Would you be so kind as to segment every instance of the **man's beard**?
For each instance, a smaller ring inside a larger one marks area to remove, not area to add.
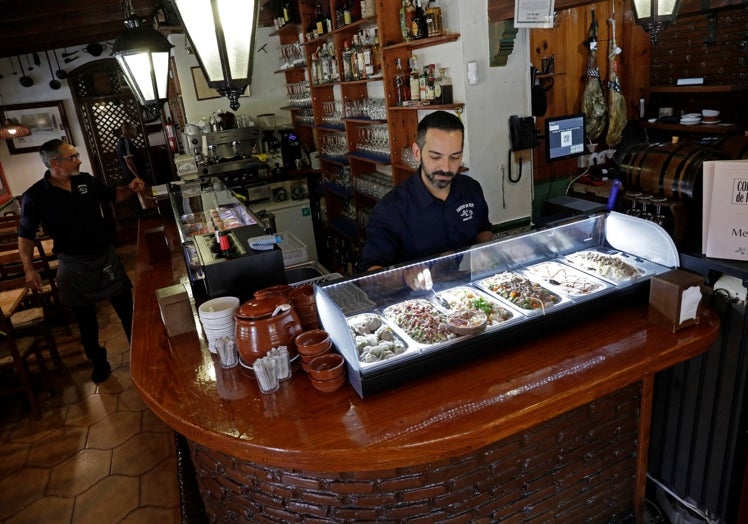
[[[431,172],[427,172],[422,162],[421,164],[421,170],[425,175],[432,185],[438,189],[444,189],[449,187],[456,174],[457,173],[448,171],[438,170]],[[447,180],[437,179],[436,176],[440,176],[447,177],[449,178]]]

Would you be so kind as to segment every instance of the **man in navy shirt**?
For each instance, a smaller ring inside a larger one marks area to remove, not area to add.
[[[141,178],[133,178],[128,185],[116,188],[105,185],[89,174],[80,172],[80,155],[72,145],[56,138],[41,145],[40,152],[42,161],[48,169],[43,178],[32,185],[22,196],[19,235],[19,253],[23,264],[27,285],[33,290],[41,290],[41,279],[33,264],[33,240],[41,224],[54,241],[54,250],[59,260],[57,283],[63,302],[72,308],[80,329],[81,339],[86,356],[93,361],[92,380],[97,383],[106,380],[111,372],[106,350],[99,345],[96,301],[110,300],[121,321],[129,341],[132,319],[132,307],[131,284],[112,245],[111,231],[102,215],[101,204],[107,202],[122,201],[145,188]]]
[[[437,110],[423,118],[418,126],[416,142],[412,146],[414,156],[420,163],[419,171],[407,180],[387,193],[372,210],[366,229],[367,239],[360,256],[359,269],[363,271],[375,270],[386,266],[462,248],[491,239],[491,224],[488,218],[488,208],[480,184],[469,176],[458,173],[462,160],[464,141],[464,125],[454,114]],[[422,281],[405,282],[414,289],[430,287],[430,278],[423,282],[424,275],[405,276]]]

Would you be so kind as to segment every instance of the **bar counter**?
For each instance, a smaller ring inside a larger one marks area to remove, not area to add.
[[[292,379],[273,395],[261,395],[250,372],[240,367],[222,371],[197,331],[168,339],[160,317],[155,290],[187,279],[175,226],[170,219],[145,219],[140,222],[131,357],[132,379],[147,405],[170,426],[188,439],[203,501],[212,521],[290,522],[312,519],[316,522],[377,521],[467,522],[505,519],[618,522],[642,517],[654,373],[704,352],[719,335],[719,319],[705,307],[699,323],[674,333],[648,323],[646,297],[641,303],[613,308],[577,325],[518,344],[510,350],[498,351],[361,400],[349,385],[329,395],[314,390],[297,362]],[[172,257],[154,261],[148,254],[144,231],[163,224]]]

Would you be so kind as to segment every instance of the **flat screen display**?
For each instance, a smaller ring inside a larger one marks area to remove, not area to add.
[[[585,118],[583,114],[578,114],[559,117],[553,117],[545,119],[546,157],[548,161],[552,161],[579,156],[585,153]]]

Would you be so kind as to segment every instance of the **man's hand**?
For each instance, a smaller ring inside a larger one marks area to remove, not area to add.
[[[38,292],[42,291],[42,282],[40,274],[36,270],[32,270],[26,271],[25,274],[26,285],[34,292]]]
[[[128,184],[128,188],[133,192],[138,193],[142,191],[145,187],[145,183],[142,178],[136,177]]]
[[[429,267],[413,267],[404,271],[403,278],[404,283],[414,290],[431,290],[433,287],[433,283]]]

